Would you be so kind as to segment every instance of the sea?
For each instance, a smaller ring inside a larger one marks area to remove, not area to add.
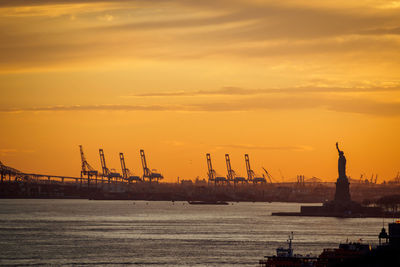
[[[293,232],[293,245],[295,254],[304,254],[319,255],[324,248],[336,248],[340,242],[350,241],[376,244],[382,225],[392,221],[388,219],[365,218],[288,217],[271,216],[271,212],[298,212],[302,203],[268,203],[234,202],[227,205],[191,205],[186,202],[148,201],[105,201],[62,199],[0,199],[0,265],[13,266],[73,266],[222,266],[258,266],[258,261],[266,255],[274,255],[277,247],[286,245],[289,234]]]

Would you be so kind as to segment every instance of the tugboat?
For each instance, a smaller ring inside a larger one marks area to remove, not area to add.
[[[302,267],[315,266],[316,262],[318,258],[307,255],[305,256],[298,254],[293,254],[292,242],[293,238],[293,232],[291,232],[287,241],[288,248],[278,247],[276,250],[276,255],[270,256],[264,256],[265,259],[260,260],[259,263],[261,267],[286,267],[291,266]]]

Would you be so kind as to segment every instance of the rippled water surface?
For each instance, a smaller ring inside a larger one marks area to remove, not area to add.
[[[306,254],[312,253],[318,255],[323,248],[334,247],[347,239],[356,241],[360,238],[365,242],[376,243],[378,234],[382,226],[382,219],[371,219],[355,218],[349,219],[302,217],[285,217],[269,216],[276,211],[298,211],[301,204],[293,203],[231,203],[225,206],[190,205],[184,202],[106,201],[72,200],[4,200],[0,201],[0,265],[101,265],[208,266],[257,266],[259,261],[264,255],[273,254],[276,247],[284,245],[289,233],[294,231],[294,245],[295,253]]]

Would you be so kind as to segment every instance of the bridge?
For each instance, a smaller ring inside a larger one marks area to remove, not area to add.
[[[26,173],[11,167],[4,165],[0,160],[0,171],[1,183],[8,182],[8,183],[13,182],[29,183],[42,184],[73,184],[81,186],[92,187],[96,187],[99,185],[112,183],[125,184],[128,182],[124,180],[114,180],[106,179],[106,177],[100,176],[90,176],[84,177],[84,174],[79,177],[65,176],[45,174],[30,173]]]

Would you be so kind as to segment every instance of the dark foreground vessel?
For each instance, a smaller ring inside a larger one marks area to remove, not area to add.
[[[349,266],[356,267],[367,266],[371,267],[394,266],[400,266],[400,220],[389,224],[389,235],[384,227],[378,235],[379,241],[379,245],[374,248],[369,244],[365,244],[357,242],[353,243],[352,242],[339,244],[338,248],[333,249],[329,248],[324,249],[318,257],[313,257],[309,255],[304,256],[293,254],[292,244],[293,234],[289,237],[287,249],[281,248],[277,248],[277,255],[271,256],[266,256],[258,263],[263,267],[292,267],[312,266],[319,267],[342,266]]]
[[[304,256],[299,254],[293,254],[292,242],[293,238],[293,231],[289,236],[288,241],[287,239],[288,248],[278,247],[276,250],[276,255],[270,256],[266,256],[261,260],[259,262],[260,266],[271,267],[299,266],[314,266],[318,258],[308,255]]]

